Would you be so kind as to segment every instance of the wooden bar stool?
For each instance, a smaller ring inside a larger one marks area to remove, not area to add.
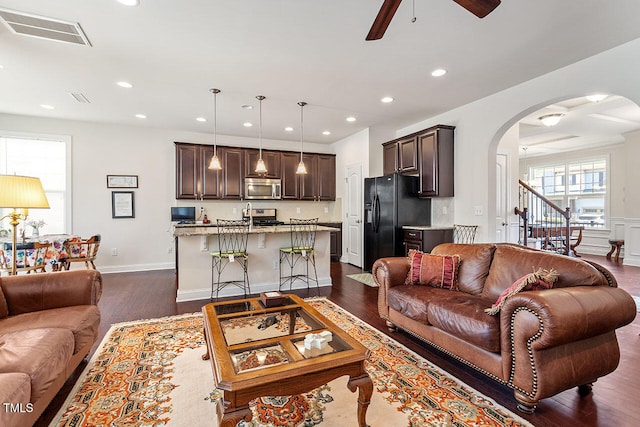
[[[624,244],[624,240],[610,240],[608,241],[611,246],[611,250],[607,253],[606,258],[610,260],[615,251],[615,255],[614,260],[617,264],[619,262],[619,258],[621,249]]]

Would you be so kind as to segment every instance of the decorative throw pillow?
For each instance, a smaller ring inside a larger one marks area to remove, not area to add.
[[[410,250],[408,256],[410,265],[410,269],[407,278],[407,284],[421,285],[425,285],[452,290],[457,290],[457,277],[460,258],[458,255],[431,255],[420,251]]]
[[[501,310],[507,299],[521,291],[544,289],[551,289],[558,278],[558,273],[555,269],[547,270],[540,268],[539,269],[520,278],[513,283],[513,284],[503,291],[491,308],[485,309],[485,312],[491,315],[495,315]]]

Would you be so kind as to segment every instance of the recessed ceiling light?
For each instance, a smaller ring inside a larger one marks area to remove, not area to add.
[[[293,127],[287,126],[289,127],[285,127],[285,131],[290,132],[294,131],[293,130]]]
[[[126,6],[138,6],[139,4],[139,0],[116,0],[120,3]]]
[[[329,135],[332,133],[329,131],[323,131],[322,134],[325,135]]]
[[[439,77],[444,76],[447,72],[447,70],[443,69],[436,69],[432,71],[431,75],[434,77]]]
[[[347,122],[355,122],[356,120],[356,118],[352,116],[348,117],[346,119]]]
[[[121,81],[117,82],[117,85],[124,88],[131,88],[134,86],[130,83],[125,81]]]
[[[253,106],[251,105],[245,104],[240,107],[243,109],[252,110],[253,108]]]
[[[609,96],[605,94],[592,94],[594,95],[590,95],[586,96],[587,99],[592,102],[599,102],[603,100]]]
[[[141,119],[146,119],[147,117],[146,115],[142,114],[136,114],[135,117]]]
[[[49,110],[55,109],[55,107],[51,105],[47,104],[40,104],[40,107],[46,109],[51,109]]]
[[[390,103],[394,101],[394,98],[390,97],[383,97],[381,100],[381,102],[386,103]]]
[[[243,126],[246,127],[252,127],[253,125],[253,124],[249,122],[247,122],[243,123]]]
[[[205,122],[207,121],[206,118],[202,117],[198,117],[197,116],[196,121],[201,122]]]

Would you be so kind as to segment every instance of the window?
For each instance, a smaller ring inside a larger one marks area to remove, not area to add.
[[[557,164],[531,167],[529,173],[532,178],[530,185],[561,208],[567,207],[571,208],[571,222],[589,227],[604,227],[606,222],[607,192],[606,180],[608,159],[598,158],[597,159],[569,161],[563,164]]]
[[[50,234],[68,233],[70,221],[70,166],[69,162],[70,154],[70,141],[63,137],[37,137],[0,135],[0,174],[13,174],[39,177],[43,186],[51,209],[30,209],[28,220],[42,220],[47,224],[41,229],[41,233]],[[10,228],[7,221],[0,226],[5,229]],[[8,213],[10,209],[3,209],[2,216]]]

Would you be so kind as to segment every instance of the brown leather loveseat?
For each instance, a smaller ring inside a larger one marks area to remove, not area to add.
[[[637,313],[635,303],[628,293],[618,288],[615,278],[604,267],[575,258],[535,250],[513,244],[441,244],[432,250],[431,255],[459,255],[457,290],[405,283],[410,267],[407,257],[381,258],[374,263],[372,273],[379,286],[378,307],[380,315],[392,329],[400,328],[513,389],[520,410],[532,414],[540,400],[576,386],[582,395],[589,393],[593,382],[616,369],[620,356],[615,330],[631,322]],[[520,278],[540,268],[557,271],[558,277],[552,288],[519,292],[507,299],[497,315],[485,313],[504,291]]]
[[[32,426],[85,356],[89,353],[97,337],[100,321],[100,313],[97,306],[102,290],[101,274],[93,270],[78,270],[74,271],[0,277],[0,405],[0,427]]]

